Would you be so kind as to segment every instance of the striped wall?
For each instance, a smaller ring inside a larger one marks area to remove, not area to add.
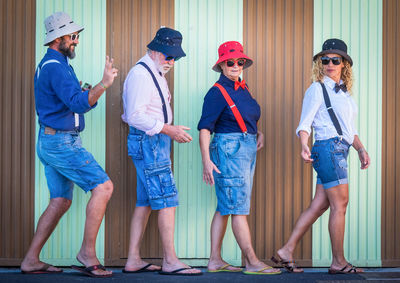
[[[360,138],[370,155],[373,164],[365,171],[359,169],[360,163],[356,153],[352,148],[349,160],[349,204],[346,216],[346,228],[344,248],[346,258],[354,264],[361,266],[381,266],[381,145],[382,123],[382,1],[377,0],[352,1],[344,0],[337,1],[329,0],[314,0],[314,54],[320,51],[325,39],[334,37],[343,39],[348,45],[348,51],[354,62],[353,68],[355,81],[353,96],[359,108],[357,126]],[[328,212],[313,226],[313,266],[328,266],[331,262],[330,239],[327,227],[329,217]]]
[[[174,144],[174,172],[180,196],[180,205],[177,210],[176,227],[176,244],[178,257],[199,259],[188,261],[192,264],[206,265],[210,251],[210,225],[216,206],[216,198],[214,188],[209,186],[202,182],[202,165],[198,139],[197,124],[200,118],[204,96],[215,81],[219,78],[219,74],[211,70],[218,57],[217,51],[220,44],[229,40],[236,40],[242,42],[243,4],[242,0],[222,0],[218,1],[210,0],[175,0],[175,28],[183,34],[183,48],[188,55],[175,64],[174,105],[175,124],[188,126],[194,141],[189,144]],[[222,249],[224,259],[233,264],[241,264],[241,254],[230,227],[229,223]]]
[[[105,61],[105,39],[106,17],[105,0],[66,0],[60,1],[36,0],[36,66],[40,61],[48,48],[42,45],[45,37],[44,19],[54,12],[61,11],[67,12],[75,22],[85,27],[79,39],[79,44],[76,48],[76,58],[70,62],[80,80],[94,85],[101,80]],[[57,265],[69,265],[76,262],[75,258],[80,248],[83,237],[86,204],[90,197],[90,193],[86,195],[79,187],[75,187],[73,202],[70,209],[62,219],[42,251],[41,260],[48,260]],[[101,166],[105,166],[105,101],[104,97],[99,100],[97,107],[85,115],[86,128],[81,136],[83,144],[94,156]],[[48,205],[49,195],[43,167],[36,155],[35,194],[35,227],[40,216]],[[104,257],[104,224],[102,224],[98,235],[96,247],[97,255],[101,261]]]

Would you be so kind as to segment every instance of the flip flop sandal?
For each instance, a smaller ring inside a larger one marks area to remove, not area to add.
[[[111,274],[100,275],[98,274],[94,274],[92,271],[100,269],[105,271],[106,269],[103,265],[99,264],[98,265],[88,266],[90,267],[72,265],[71,268],[80,272],[88,276],[96,278],[101,278],[110,277],[113,275]]]
[[[164,275],[171,275],[188,276],[196,276],[204,274],[202,272],[198,273],[178,273],[181,271],[186,270],[193,269],[193,267],[188,267],[190,268],[181,268],[174,270],[170,272],[164,271],[159,271],[159,274]]]
[[[49,271],[48,268],[52,266],[49,264],[45,264],[39,269],[38,269],[30,271],[25,271],[21,270],[21,273],[24,274],[53,274],[62,273],[63,271],[64,270],[54,271]]]
[[[230,264],[227,264],[215,270],[208,270],[206,271],[210,273],[223,272],[241,272],[242,270],[242,268],[238,268],[237,270],[231,270],[227,268],[230,267],[235,267]]]
[[[244,274],[249,275],[274,275],[281,274],[281,271],[275,272],[262,272],[269,269],[274,269],[271,267],[265,267],[257,271],[243,271]]]
[[[148,263],[150,264],[148,264],[140,269],[139,270],[131,271],[124,269],[122,269],[122,272],[125,273],[135,273],[152,272],[156,272],[162,270],[160,269],[150,269],[148,268],[154,264]]]
[[[338,270],[330,268],[328,269],[328,273],[331,274],[344,274],[355,273],[359,273],[361,272],[357,272],[357,267],[356,267],[349,263],[347,263],[342,269]],[[349,267],[351,268],[347,270],[345,269]]]
[[[271,260],[275,263],[280,265],[288,271],[288,272],[293,273],[302,273],[305,271],[303,270],[299,271],[295,271],[295,269],[299,269],[299,267],[297,267],[294,260],[290,261],[288,261],[284,260],[277,255],[277,257],[273,256],[272,255]]]

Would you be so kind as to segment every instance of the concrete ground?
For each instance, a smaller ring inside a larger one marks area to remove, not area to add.
[[[377,282],[400,282],[400,268],[373,268],[365,269],[366,273],[356,274],[349,274],[331,275],[327,273],[327,268],[305,268],[305,272],[301,274],[295,274],[284,271],[279,275],[246,275],[242,273],[229,273],[225,272],[215,273],[208,273],[202,268],[204,274],[200,276],[167,276],[156,273],[148,273],[128,274],[122,273],[120,269],[111,268],[115,274],[110,278],[91,278],[69,268],[64,268],[64,272],[60,274],[29,275],[21,274],[19,269],[15,268],[0,268],[0,282],[21,282],[34,282],[47,283],[54,282],[58,283],[81,282],[119,282],[178,282],[225,282],[229,283],[240,282],[248,282],[252,283],[259,282],[320,282],[328,283],[335,282],[351,282],[353,283],[362,281]]]

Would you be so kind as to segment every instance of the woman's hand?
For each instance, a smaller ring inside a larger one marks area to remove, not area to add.
[[[361,169],[367,169],[369,166],[371,162],[370,158],[367,152],[364,148],[362,148],[358,150],[358,154],[361,164]]]
[[[217,173],[221,173],[215,164],[209,159],[205,161],[203,161],[203,180],[206,184],[213,185],[214,183],[213,171],[216,171]]]
[[[260,131],[258,131],[257,134],[257,151],[261,149],[262,147],[263,149],[264,143],[264,137],[262,132]]]
[[[303,160],[307,163],[311,163],[315,160],[311,159],[311,153],[309,148],[307,144],[303,145],[302,144],[301,156]]]

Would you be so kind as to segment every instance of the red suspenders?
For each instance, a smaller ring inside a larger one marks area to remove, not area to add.
[[[218,87],[228,104],[229,105],[240,128],[243,133],[247,133],[247,128],[241,115],[233,101],[223,86],[217,83],[215,83],[214,86]]]

